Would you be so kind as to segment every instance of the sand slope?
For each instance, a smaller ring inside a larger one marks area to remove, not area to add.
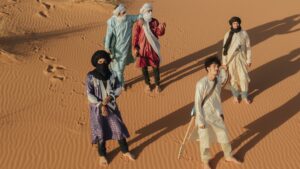
[[[225,163],[222,159],[222,154],[218,145],[213,148],[214,159],[212,160],[213,168],[278,169],[300,169],[299,131],[300,123],[299,69],[300,65],[300,24],[299,1],[293,0],[286,2],[267,0],[262,2],[257,0],[243,2],[235,0],[221,2],[216,0],[198,0],[176,1],[159,0],[153,1],[155,17],[167,23],[167,31],[165,36],[161,38],[162,52],[164,59],[161,70],[163,92],[159,95],[152,93],[146,95],[143,91],[143,81],[140,70],[131,64],[126,70],[126,79],[131,88],[122,94],[118,101],[123,117],[131,134],[129,141],[131,150],[138,156],[137,162],[131,162],[123,158],[115,142],[109,142],[108,147],[110,164],[108,168],[154,169],[200,168],[199,145],[195,142],[188,142],[181,160],[176,159],[179,147],[190,119],[189,113],[193,104],[195,85],[198,80],[205,75],[202,63],[205,58],[221,51],[223,37],[228,28],[227,20],[233,15],[239,15],[243,21],[242,25],[250,35],[253,52],[253,65],[250,71],[251,82],[250,93],[255,102],[250,106],[232,103],[229,91],[224,91],[222,95],[226,121],[232,141],[235,156],[244,161],[242,167]],[[90,143],[89,115],[85,90],[85,75],[91,68],[90,61],[91,54],[98,49],[103,49],[102,41],[106,30],[106,20],[110,17],[113,6],[94,1],[50,0],[2,0],[0,4],[0,148],[0,168],[7,169],[61,169],[99,169],[96,149]],[[137,13],[144,0],[128,3],[129,13]]]

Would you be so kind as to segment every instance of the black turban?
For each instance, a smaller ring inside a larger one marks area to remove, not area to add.
[[[90,72],[94,77],[100,80],[107,80],[109,79],[111,75],[111,71],[109,69],[109,65],[111,61],[110,54],[103,50],[99,50],[94,53],[91,59],[91,61],[92,65],[96,68],[94,70]],[[98,63],[99,59],[103,59],[105,60],[104,63],[100,64]]]

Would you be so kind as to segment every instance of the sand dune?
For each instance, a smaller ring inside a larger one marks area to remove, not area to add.
[[[129,141],[130,147],[138,158],[136,162],[131,162],[123,158],[115,142],[110,142],[107,146],[110,163],[108,168],[157,169],[200,168],[199,146],[197,142],[188,142],[181,160],[177,160],[177,153],[190,119],[189,113],[193,105],[195,83],[206,74],[203,65],[204,58],[216,54],[220,54],[224,34],[229,29],[227,21],[233,15],[239,15],[243,21],[242,26],[249,32],[253,53],[253,64],[250,71],[251,82],[250,87],[251,97],[254,101],[252,105],[232,104],[230,91],[225,90],[222,94],[223,106],[225,114],[225,120],[231,138],[235,156],[244,161],[244,165],[238,166],[224,162],[218,145],[213,148],[213,168],[235,169],[239,168],[250,169],[299,169],[300,165],[298,158],[300,154],[299,144],[300,110],[299,98],[300,17],[298,0],[280,1],[267,0],[263,1],[254,0],[242,2],[237,0],[222,1],[212,0],[197,0],[177,1],[157,0],[152,2],[154,6],[154,14],[160,21],[168,23],[166,35],[160,39],[162,47],[163,63],[161,67],[162,93],[158,95],[153,93],[147,94],[143,92],[144,85],[140,70],[133,65],[126,67],[125,76],[130,89],[122,94],[118,99],[123,118],[131,134]],[[111,15],[113,4],[95,0],[1,0],[0,5],[0,136],[0,169],[45,169],[49,168],[62,169],[92,169],[99,168],[96,147],[90,144],[89,115],[85,90],[86,73],[91,70],[90,57],[95,50],[103,48],[103,40],[106,29],[106,21]],[[128,1],[127,5],[129,12],[135,14],[145,1]]]

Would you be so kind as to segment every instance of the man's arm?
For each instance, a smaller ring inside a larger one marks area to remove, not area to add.
[[[195,95],[195,105],[196,119],[197,123],[200,128],[205,128],[205,121],[203,113],[203,110],[201,105],[203,101],[203,98],[202,98],[204,90],[203,89],[203,85],[202,85],[199,83],[197,83]]]
[[[223,54],[224,50],[224,46],[228,37],[229,33],[227,32],[224,37],[223,41],[222,54],[222,65],[226,65],[227,63],[227,56],[226,56]]]
[[[94,87],[92,77],[91,75],[88,75],[86,82],[87,95],[89,103],[99,107],[100,106],[102,106],[102,101],[97,99],[97,98],[94,93]]]
[[[142,14],[137,14],[139,15],[127,15],[128,18],[129,16],[129,18],[132,22],[136,22],[138,20],[143,18]]]
[[[165,33],[166,24],[164,23],[159,23],[159,21],[157,20],[155,21],[156,23],[155,22],[156,26],[154,33],[155,31],[156,36],[163,36]]]
[[[111,53],[110,49],[111,39],[112,35],[113,37],[113,31],[112,24],[111,22],[112,18],[108,20],[107,23],[107,30],[105,38],[105,50],[110,53]]]
[[[112,87],[109,93],[110,93],[109,95],[111,99],[115,100],[121,93],[122,88],[121,84],[118,79],[119,78],[115,78],[113,83],[112,86]]]
[[[139,26],[143,23],[142,22],[141,20],[138,20],[135,24],[133,28],[133,33],[132,44],[133,52],[132,52],[135,56],[136,57],[138,56],[139,50],[140,49],[139,42],[139,38],[141,30],[141,26]]]
[[[246,61],[248,65],[249,66],[250,66],[252,62],[251,58],[252,60],[252,55],[250,43],[250,39],[247,33],[245,31],[245,33],[246,39],[245,37],[246,41],[246,47],[247,61]]]

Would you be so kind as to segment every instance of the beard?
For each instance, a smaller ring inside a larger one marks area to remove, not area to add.
[[[118,16],[117,19],[118,23],[121,23],[125,21],[127,16],[126,14],[122,16]]]
[[[149,23],[152,19],[152,13],[144,13],[143,15],[143,19],[147,22]]]

